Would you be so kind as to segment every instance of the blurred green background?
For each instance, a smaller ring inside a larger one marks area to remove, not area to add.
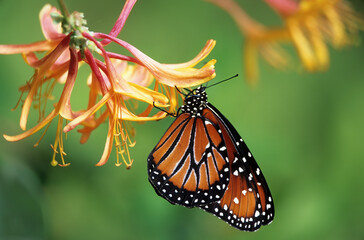
[[[261,60],[260,67],[260,84],[255,88],[250,88],[244,80],[242,67],[241,50],[243,40],[231,18],[224,12],[211,4],[198,0],[171,1],[163,0],[139,0],[119,37],[129,42],[159,62],[171,63],[188,61],[200,51],[207,39],[216,39],[218,43],[208,59],[216,58],[217,81],[239,73],[239,78],[212,88],[208,92],[210,101],[234,124],[254,154],[267,179],[275,201],[276,217],[272,224],[262,228],[256,233],[240,232],[213,216],[199,209],[189,209],[172,205],[157,196],[147,179],[146,158],[173,119],[168,118],[161,121],[135,125],[137,145],[132,150],[134,164],[130,170],[115,166],[115,154],[111,155],[108,163],[102,167],[94,167],[102,153],[106,137],[107,124],[103,124],[91,137],[88,143],[80,146],[78,133],[74,131],[69,134],[65,146],[69,168],[51,167],[52,151],[49,144],[54,142],[56,123],[52,124],[40,146],[34,150],[33,145],[40,137],[41,132],[21,142],[9,143],[0,137],[0,239],[189,239],[364,239],[363,217],[364,211],[364,153],[363,148],[364,126],[364,45],[349,47],[339,51],[330,49],[331,63],[329,71],[310,75],[300,68],[297,58],[293,69],[283,72],[274,69]],[[0,0],[0,44],[29,43],[43,39],[38,20],[38,13],[46,2],[42,0]],[[10,111],[19,98],[18,87],[31,77],[32,71],[23,61],[20,55],[0,56],[0,111],[0,133],[20,134],[19,122],[20,110]],[[80,0],[66,2],[70,10],[84,12],[92,31],[109,32],[125,1],[107,0],[96,2]],[[268,25],[280,24],[279,18],[260,1],[245,0],[241,2],[252,16]],[[86,106],[88,93],[85,83],[88,71],[85,67],[78,77],[77,96],[73,96],[73,102],[80,102],[79,107]],[[364,10],[364,5],[356,0],[355,5],[359,12]],[[123,51],[114,46],[113,51]],[[359,38],[364,39],[362,32]]]

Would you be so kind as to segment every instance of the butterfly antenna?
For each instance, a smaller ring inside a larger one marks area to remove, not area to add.
[[[224,80],[218,82],[211,85],[204,87],[207,88],[208,88],[219,84],[227,81],[232,79],[239,76],[237,75],[239,74],[237,74],[233,76]]]
[[[190,93],[186,94],[180,90],[176,85],[175,88],[180,94],[181,94],[186,97],[186,96],[192,92],[192,91],[188,89],[184,89],[186,90]]]

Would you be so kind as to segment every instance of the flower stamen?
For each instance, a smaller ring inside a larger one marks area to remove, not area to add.
[[[57,166],[65,167],[70,165],[70,163],[65,163],[65,161],[64,156],[67,155],[63,147],[63,134],[62,130],[63,126],[63,117],[59,116],[58,117],[58,121],[56,134],[55,141],[53,145],[51,143],[51,147],[53,150],[54,151],[51,163],[52,166]],[[56,155],[59,154],[61,158],[62,163],[60,165],[56,159]],[[59,152],[56,150],[59,149]]]

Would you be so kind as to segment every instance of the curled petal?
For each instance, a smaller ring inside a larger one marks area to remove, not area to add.
[[[212,59],[201,68],[200,69],[192,68],[171,69],[165,66],[159,64],[155,64],[152,69],[153,74],[159,82],[172,87],[177,86],[183,88],[192,87],[200,85],[211,80],[216,76],[215,70],[215,66],[216,60]]]
[[[30,136],[41,129],[53,120],[58,114],[54,109],[50,114],[39,123],[35,126],[27,131],[15,136],[11,136],[4,134],[3,137],[8,141],[15,142],[13,141],[18,141]]]
[[[22,56],[25,62],[30,66],[32,66],[36,64],[36,62],[40,61],[39,60],[35,53],[33,52],[29,52],[27,53],[23,53]]]
[[[39,18],[40,20],[42,30],[44,35],[47,40],[52,40],[59,39],[65,37],[65,36],[66,35],[62,34],[62,30],[61,23],[55,23],[52,18],[50,14],[55,13],[60,14],[60,12],[54,7],[49,4],[46,4],[42,9],[39,14]]]
[[[198,53],[196,57],[189,61],[184,63],[176,64],[163,64],[163,65],[173,69],[184,68],[194,67],[196,65],[208,56],[212,50],[215,46],[216,45],[216,41],[212,39],[211,39],[207,41],[203,49]]]
[[[158,81],[166,85],[172,86],[187,87],[191,87],[199,85],[210,80],[216,76],[214,66],[216,60],[211,60],[200,69],[191,68],[187,68],[173,69],[169,67],[155,61],[137,49],[133,46],[126,42],[108,35],[101,33],[94,33],[94,36],[98,38],[104,38],[109,39],[125,48],[139,60],[154,76]]]

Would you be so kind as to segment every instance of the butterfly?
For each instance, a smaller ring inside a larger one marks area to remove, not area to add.
[[[256,231],[263,225],[271,223],[274,217],[274,209],[273,200],[267,183],[257,163],[245,143],[231,123],[211,104],[207,100],[206,87],[201,86],[185,94],[184,103],[179,109],[175,119],[148,157],[148,178],[157,193],[171,203],[181,205],[189,208],[198,207],[218,217],[237,229],[247,231]]]

